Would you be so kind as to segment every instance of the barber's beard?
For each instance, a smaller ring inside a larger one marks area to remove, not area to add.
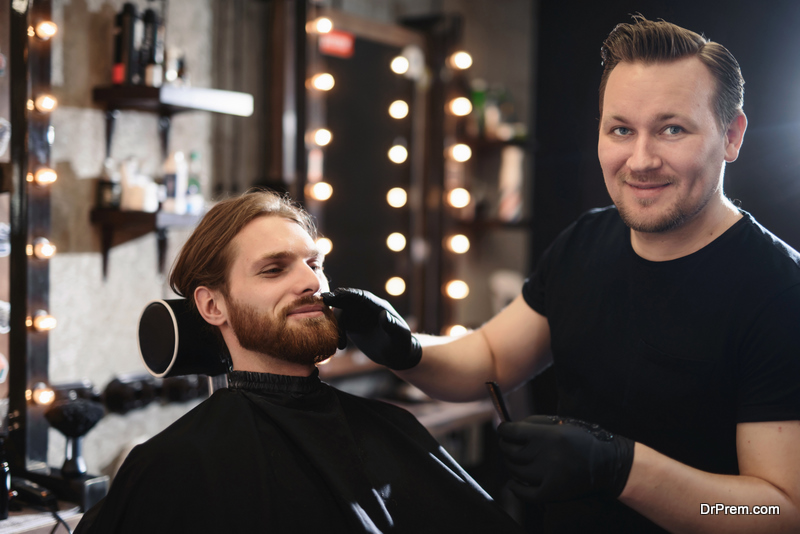
[[[696,216],[703,210],[716,190],[711,190],[699,202],[694,203],[684,198],[678,197],[672,205],[665,208],[659,212],[648,216],[640,216],[634,206],[630,206],[623,202],[615,202],[619,214],[624,223],[633,230],[644,233],[665,233],[680,227]],[[657,201],[648,199],[631,202],[639,207],[648,207]],[[640,175],[636,178],[641,181],[651,181],[660,183],[665,181],[658,176],[648,180]],[[623,173],[617,178],[622,184],[630,175]],[[674,183],[675,179],[667,176],[666,181]]]
[[[241,346],[245,349],[261,353],[288,362],[302,364],[315,364],[328,358],[336,352],[338,340],[338,332],[337,323],[332,311],[324,305],[322,317],[315,317],[287,320],[288,313],[300,306],[322,303],[318,297],[301,297],[275,316],[260,312],[252,306],[243,304],[231,299],[228,305],[230,325]]]

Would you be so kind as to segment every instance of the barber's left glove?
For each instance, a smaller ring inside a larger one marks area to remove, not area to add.
[[[575,419],[567,419],[554,416],[531,416],[520,422],[501,423],[497,430],[500,436],[500,446],[513,479],[509,488],[521,499],[539,502],[556,502],[592,496],[618,497],[624,488],[632,466],[634,451],[634,441],[606,431],[598,426]]]
[[[362,352],[375,362],[394,370],[406,370],[418,365],[422,355],[422,349],[416,338],[411,334],[409,326],[388,302],[365,290],[345,288],[338,288],[333,291],[321,294],[324,304],[340,309],[336,315],[340,331],[339,348],[345,348],[347,335]]]

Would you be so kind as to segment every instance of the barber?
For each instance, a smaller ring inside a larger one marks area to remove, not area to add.
[[[800,255],[728,200],[723,191],[724,167],[737,159],[747,125],[743,109],[743,80],[736,60],[724,47],[677,25],[636,16],[633,23],[617,25],[603,44],[598,157],[613,206],[586,213],[556,238],[514,302],[481,327],[456,340],[411,333],[402,318],[385,302],[362,290],[338,289],[324,296],[325,303],[340,309],[340,327],[364,353],[436,399],[463,402],[484,397],[486,380],[495,380],[508,392],[554,365],[559,397],[558,413],[499,425],[500,445],[513,479],[511,488],[521,499],[544,504],[549,532],[629,532],[692,531],[759,532],[800,531]]]

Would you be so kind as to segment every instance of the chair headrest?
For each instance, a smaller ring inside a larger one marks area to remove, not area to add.
[[[139,320],[138,333],[139,352],[145,367],[153,375],[160,378],[184,375],[199,374],[214,376],[227,373],[229,368],[227,351],[212,326],[205,322],[198,313],[190,308],[186,299],[153,300],[146,305]]]

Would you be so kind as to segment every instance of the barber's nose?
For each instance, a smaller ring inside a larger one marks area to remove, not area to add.
[[[631,171],[636,172],[643,172],[658,169],[661,165],[662,161],[657,152],[657,148],[655,145],[655,141],[647,136],[640,136],[631,146],[632,152],[629,157],[627,163]]]

